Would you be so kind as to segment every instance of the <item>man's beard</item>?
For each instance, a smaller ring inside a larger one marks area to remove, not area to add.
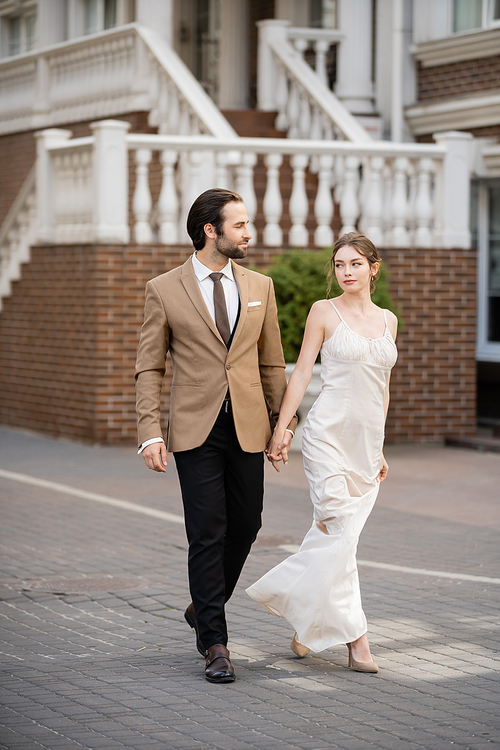
[[[216,235],[214,246],[219,253],[230,259],[240,259],[246,257],[247,253],[247,248],[232,244],[230,240],[228,240],[224,234]]]

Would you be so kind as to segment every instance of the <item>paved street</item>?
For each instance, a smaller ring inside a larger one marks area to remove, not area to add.
[[[231,685],[209,685],[183,612],[189,600],[186,571],[186,544],[178,485],[172,459],[166,477],[148,472],[132,448],[91,447],[0,428],[1,563],[0,598],[1,705],[0,748],[176,750],[301,750],[385,748],[391,750],[500,747],[500,565],[500,455],[438,446],[389,446],[386,452],[391,471],[361,538],[358,554],[363,597],[373,654],[381,669],[377,676],[348,671],[345,646],[299,660],[289,650],[291,627],[248,598],[243,589],[294,549],[311,523],[311,510],[299,453],[279,476],[268,470],[264,526],[228,608],[231,651],[238,679]]]

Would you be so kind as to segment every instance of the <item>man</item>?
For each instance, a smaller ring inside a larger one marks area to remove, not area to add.
[[[197,198],[190,210],[186,224],[196,252],[183,265],[147,283],[145,313],[137,359],[136,374],[139,449],[149,469],[165,472],[168,450],[173,451],[181,487],[189,548],[188,569],[192,601],[184,616],[196,633],[197,648],[206,658],[205,676],[211,682],[234,682],[235,676],[227,646],[228,639],[224,607],[232,593],[252,544],[260,528],[263,499],[263,455],[286,388],[286,381],[274,293],[270,278],[242,268],[232,261],[246,257],[250,237],[247,212],[239,195],[226,189],[210,189]],[[171,354],[173,367],[167,445],[163,441],[160,423],[160,394],[167,351]],[[293,418],[282,455],[286,456],[297,418]]]

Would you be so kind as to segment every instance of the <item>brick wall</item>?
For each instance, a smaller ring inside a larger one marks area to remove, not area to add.
[[[417,83],[418,99],[420,103],[438,99],[467,95],[500,88],[500,55],[493,56],[427,67],[423,67],[419,62],[417,68]]]
[[[54,435],[101,443],[135,443],[133,368],[143,309],[145,281],[184,262],[191,250],[186,247],[82,246],[33,247],[31,264],[24,266],[21,279],[13,284],[13,294],[5,300],[0,319],[0,422]],[[388,441],[439,441],[445,434],[468,435],[475,432],[475,252],[459,250],[412,251],[392,249],[384,252],[391,275],[393,296],[400,302],[405,324],[398,341],[400,356],[392,378],[392,400],[387,432]],[[262,267],[270,261],[272,251],[254,248],[250,261]],[[168,395],[164,393],[163,413],[168,413]]]
[[[404,325],[398,336],[399,358],[391,379],[391,405],[387,426],[387,437],[390,442],[411,440],[417,442],[439,440],[446,435],[473,435],[476,427],[476,374],[475,351],[476,325],[476,250],[449,250],[439,249],[412,251],[388,248],[383,254],[390,272],[392,297],[400,303]]]

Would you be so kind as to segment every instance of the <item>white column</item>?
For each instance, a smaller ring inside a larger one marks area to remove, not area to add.
[[[245,109],[248,105],[247,93],[248,85],[248,25],[247,21],[248,9],[247,0],[221,0],[220,16],[221,22],[220,34],[219,91],[219,107],[223,109]]]
[[[69,130],[53,129],[48,129],[35,134],[37,146],[36,169],[36,200],[38,228],[38,241],[44,243],[53,242],[54,206],[54,185],[52,160],[49,152],[48,147],[69,139],[73,133]]]
[[[403,24],[404,15],[403,8],[403,0],[392,0],[392,69],[391,73],[392,77],[391,84],[391,141],[400,143],[403,139],[403,37],[404,33]]]
[[[290,21],[272,20],[257,21],[259,33],[257,68],[257,103],[258,109],[265,111],[274,111],[276,106],[277,71],[274,56],[268,43],[271,41],[282,45],[286,42],[287,36],[287,29],[290,25]]]
[[[39,0],[37,7],[37,35],[36,46],[38,50],[66,40],[66,0]]]
[[[338,24],[345,37],[337,48],[337,80],[335,92],[349,110],[356,114],[373,113],[372,54],[372,0],[338,0]]]
[[[395,158],[394,167],[393,196],[392,201],[392,219],[393,223],[392,238],[392,247],[409,247],[409,235],[406,227],[407,217],[408,183],[407,177],[408,161],[405,157]]]
[[[105,120],[89,125],[95,137],[93,158],[94,180],[94,195],[93,218],[96,241],[102,243],[127,243],[129,239],[128,214],[128,157],[126,135],[130,127],[128,122],[109,120]]]
[[[440,182],[439,209],[440,215],[437,222],[441,229],[441,237],[436,237],[437,245],[447,248],[469,248],[471,243],[469,223],[470,203],[470,154],[472,147],[473,136],[469,133],[457,131],[451,131],[432,135],[438,144],[446,147],[446,154],[443,162]]]

